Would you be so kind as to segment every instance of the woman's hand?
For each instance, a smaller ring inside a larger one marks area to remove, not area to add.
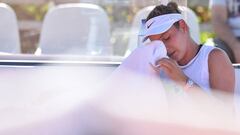
[[[159,71],[162,70],[166,73],[169,78],[183,86],[185,85],[187,81],[187,77],[178,66],[177,62],[172,59],[167,58],[163,58],[159,60],[156,63],[157,66],[153,66],[152,64],[153,69],[157,72],[161,72]]]

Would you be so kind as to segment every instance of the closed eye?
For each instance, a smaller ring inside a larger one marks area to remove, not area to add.
[[[164,36],[163,41],[168,41],[170,38],[170,36],[166,37],[165,38]]]

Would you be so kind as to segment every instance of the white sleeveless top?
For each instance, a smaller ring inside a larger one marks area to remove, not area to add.
[[[210,53],[215,47],[204,45],[203,45],[196,56],[188,63],[185,65],[180,67],[187,77],[194,81],[197,84],[202,88],[205,92],[210,93],[209,73],[208,62],[208,58]]]

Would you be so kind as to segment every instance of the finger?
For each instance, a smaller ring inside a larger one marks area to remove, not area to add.
[[[160,65],[156,66],[155,66],[151,63],[149,63],[150,65],[153,69],[154,70],[157,72],[160,72]]]
[[[172,74],[172,69],[169,65],[165,64],[167,65],[163,64],[162,63],[161,68],[166,74],[170,75],[171,72]]]
[[[159,60],[158,59],[157,64],[161,64],[160,65],[164,63],[167,64],[172,67],[176,67],[175,61],[170,60],[172,59],[167,58],[163,58]]]
[[[171,58],[168,59],[177,66],[178,66],[178,65],[177,61]]]
[[[163,67],[167,69],[169,72],[173,70],[174,68],[174,67],[170,62],[163,60],[164,61],[160,61],[159,63],[161,66],[162,69]]]

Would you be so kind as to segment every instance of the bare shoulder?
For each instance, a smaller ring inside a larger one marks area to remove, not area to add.
[[[209,68],[211,72],[211,69],[215,71],[218,69],[218,70],[222,70],[223,73],[226,70],[234,70],[234,69],[230,60],[226,53],[223,50],[216,48],[212,50],[209,55],[208,62]]]
[[[231,66],[232,66],[231,62],[227,55],[223,50],[216,48],[215,48],[210,52],[209,57],[209,64],[214,63],[212,64],[217,63],[221,64],[219,63],[225,63]]]
[[[231,92],[233,92],[234,88],[235,80],[235,76],[234,69],[231,62],[226,53],[223,50],[216,48],[210,52],[208,60],[209,70],[209,75],[210,83],[212,88],[215,89]]]

